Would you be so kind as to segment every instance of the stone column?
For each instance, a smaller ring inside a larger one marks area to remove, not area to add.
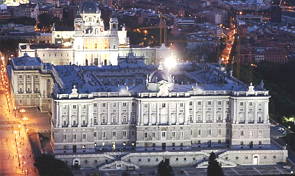
[[[190,123],[190,119],[189,106],[189,102],[185,101],[187,102],[184,102],[184,107],[185,105],[184,110],[185,115],[184,113],[185,120],[184,118],[184,124],[188,125]]]
[[[195,105],[196,107],[196,105],[195,101],[192,101],[192,111],[193,119],[193,123],[196,123],[197,121],[196,109]]]
[[[158,101],[156,105],[157,113],[157,118],[156,123],[157,125],[160,124],[160,108],[159,103]]]
[[[111,123],[111,117],[110,108],[111,106],[109,102],[104,102],[106,103],[107,111],[107,124],[110,125]]]
[[[118,105],[118,124],[122,124],[122,120],[121,117],[122,119],[121,114],[121,110],[122,102],[119,102]],[[126,103],[126,105],[127,105],[127,104]]]
[[[142,120],[141,109],[141,105],[142,107],[141,101],[138,101],[138,106],[137,111],[138,109],[137,114],[137,116],[138,120],[137,125],[141,125],[142,124]]]
[[[224,124],[226,121],[227,116],[226,113],[227,106],[226,101],[222,101],[222,120]]]
[[[100,111],[101,112],[100,110],[101,104],[97,102],[94,103],[97,103],[97,108],[96,106],[97,114],[97,122],[100,126],[101,124],[101,117],[102,119],[101,115]]]
[[[248,101],[246,101],[245,104],[245,123],[248,124]]]
[[[148,105],[149,109],[148,113],[149,121],[148,125],[151,126],[152,124],[152,107],[150,103],[149,102],[149,107]]]
[[[213,106],[213,121],[215,124],[217,120],[216,117],[217,119],[216,114],[216,109],[217,111],[216,106],[216,102],[217,104],[216,100],[212,100]]]
[[[128,103],[128,107],[127,116],[127,121],[129,125],[131,122],[133,108],[132,104],[133,102],[132,100],[131,103]]]
[[[68,106],[68,112],[69,118],[68,116],[69,121],[69,125],[71,128],[72,124],[72,114],[71,110],[72,106],[70,103]]]
[[[205,123],[206,121],[206,114],[205,103],[206,102],[202,101],[202,106],[201,104],[202,108],[202,122]]]
[[[63,127],[62,126],[61,123],[62,123],[59,116],[60,115],[59,108],[59,102],[56,102],[55,108],[56,110],[55,117],[56,115],[55,120],[56,118],[56,122],[55,126],[59,128]]]
[[[257,102],[253,102],[254,108],[254,123],[257,124]]]
[[[167,124],[169,124],[169,126],[171,121],[170,118],[170,102],[168,102],[166,108],[167,106]]]
[[[78,122],[78,127],[81,127],[81,105],[77,105],[77,109],[78,113],[77,112],[78,117],[77,120],[78,118],[77,122],[78,120],[77,124]]]
[[[140,104],[140,120],[141,118],[140,123],[141,121],[140,125],[143,126],[144,125],[143,112],[143,105],[141,101]]]
[[[34,78],[33,80],[34,75],[31,75],[31,91],[33,94],[35,90],[34,89]]]
[[[88,107],[87,111],[88,109],[88,122],[87,126],[90,127],[88,126],[93,126],[93,104],[89,104]]]
[[[239,122],[238,106],[238,101],[235,99],[234,98],[233,105],[234,103],[233,110],[234,108],[233,112],[233,116],[235,121],[235,124],[238,124]]]
[[[264,123],[269,123],[269,112],[268,107],[269,109],[268,105],[268,101],[265,101],[264,104]]]
[[[177,102],[175,103],[176,107],[175,105],[176,109],[176,125],[179,125],[178,117],[179,111],[178,103]]]

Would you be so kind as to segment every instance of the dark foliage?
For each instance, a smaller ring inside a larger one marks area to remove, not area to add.
[[[44,154],[42,155],[36,159],[35,165],[39,172],[40,176],[73,176],[73,175],[70,168],[66,165],[66,163],[60,160],[54,158],[54,156]]]
[[[241,65],[240,74],[240,78],[243,82],[248,83],[253,82],[255,86],[262,80],[264,81],[265,89],[269,90],[271,95],[269,109],[270,113],[270,117],[274,120],[281,123],[283,116],[295,116],[295,109],[294,111],[295,104],[295,83],[292,75],[295,75],[295,61],[291,61],[285,64],[271,63],[263,63],[257,64],[257,67],[253,67],[245,65]],[[291,124],[291,128],[293,129],[293,126]]]
[[[54,23],[57,25],[61,24],[60,20],[58,18],[54,17],[49,14],[45,13],[38,15],[38,19],[39,23],[38,22],[37,27],[43,31],[48,31],[46,32],[50,31],[50,30]]]
[[[210,156],[209,157],[207,172],[207,175],[210,176],[224,176],[224,174],[221,166],[217,160],[216,161],[216,156],[214,152],[211,152]]]
[[[158,176],[173,176],[174,174],[173,175],[173,171],[172,167],[171,167],[168,159],[167,158],[164,162],[163,160],[159,163],[158,168]]]
[[[0,41],[0,51],[3,53],[15,54],[17,53],[18,45],[21,42],[28,42],[24,40],[12,39],[3,39],[1,40]]]

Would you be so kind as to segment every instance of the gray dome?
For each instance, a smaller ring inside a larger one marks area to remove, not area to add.
[[[163,80],[166,81],[168,81],[168,77],[167,73],[163,72],[165,71],[159,70],[154,71],[150,76],[149,79],[150,84],[151,83],[157,83]]]
[[[82,6],[81,11],[83,13],[98,13],[99,11],[98,5],[94,2],[90,1],[86,1],[88,2],[84,2]]]

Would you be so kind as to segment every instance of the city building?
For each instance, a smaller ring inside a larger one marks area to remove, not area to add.
[[[66,65],[55,66],[43,63],[39,58],[25,57],[12,59],[11,74],[14,93],[21,94],[25,89],[30,95],[35,88],[31,79],[33,74],[51,77],[49,85],[45,83],[46,87],[37,89],[38,95],[45,96],[52,91],[52,111],[54,150],[56,157],[75,167],[90,168],[98,168],[102,170],[125,169],[155,166],[164,159],[169,159],[172,166],[185,166],[206,167],[210,152],[214,151],[218,156],[218,161],[225,167],[234,167],[238,165],[270,165],[286,161],[287,155],[287,150],[271,144],[269,114],[268,115],[269,92],[265,90],[263,82],[256,86],[244,84],[227,73],[224,68],[218,65],[189,63],[177,64],[170,58],[164,63],[158,66],[144,64],[144,58],[136,56],[130,52],[127,57],[119,57],[117,66],[88,66]],[[19,76],[26,73],[30,75]]]
[[[272,6],[271,9],[271,22],[276,23],[280,23],[282,18],[282,8],[281,10],[280,6]]]
[[[13,7],[13,16],[16,17],[25,17],[34,18],[36,20],[38,19],[39,11],[39,5],[37,4],[28,3],[26,4],[21,4],[18,6],[17,7]]]
[[[45,64],[41,62],[40,58],[32,58],[27,55],[22,56],[16,59],[12,59],[10,62],[9,69],[8,69],[11,82],[11,88],[14,96],[16,108],[18,109],[24,107],[38,107],[42,111],[47,111],[51,112],[52,96],[51,96],[54,84],[59,81],[53,79],[58,78],[57,73],[51,64]]]
[[[57,65],[67,65],[71,64],[82,65],[117,65],[117,58],[120,56],[126,56],[131,49],[135,55],[145,57],[147,63],[157,63],[171,52],[171,50],[163,45],[159,47],[134,48],[130,47],[127,32],[124,26],[119,31],[118,19],[114,17],[110,19],[109,23],[110,29],[105,30],[104,22],[101,18],[101,11],[94,2],[85,2],[80,10],[80,14],[74,21],[74,31],[59,31],[53,30],[52,35],[52,43],[59,47],[38,48],[36,45],[33,49],[29,43],[21,43],[19,46],[19,55],[21,56],[25,53],[33,57],[40,57],[43,62],[50,63]]]
[[[8,6],[18,6],[22,4],[27,4],[31,1],[27,0],[3,0],[3,4],[7,5]]]

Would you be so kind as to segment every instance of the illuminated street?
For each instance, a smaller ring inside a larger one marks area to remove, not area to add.
[[[8,83],[7,81],[6,70],[2,59],[1,62],[1,73],[0,80],[1,78],[0,84],[1,88],[0,101],[1,101],[0,108],[1,113],[0,118],[0,140],[1,146],[0,153],[1,158],[0,165],[0,175],[10,176],[23,175],[28,175],[33,176],[38,175],[34,166],[34,161],[26,130],[22,124],[17,120],[13,117],[13,113],[9,112],[9,108],[7,107],[12,107],[12,101],[9,95]]]
[[[227,34],[227,37],[226,46],[222,52],[220,57],[221,59],[221,63],[225,64],[229,64],[230,60],[230,56],[232,51],[235,39],[235,35],[237,32],[236,28],[234,24],[231,24],[231,26],[230,30]]]

